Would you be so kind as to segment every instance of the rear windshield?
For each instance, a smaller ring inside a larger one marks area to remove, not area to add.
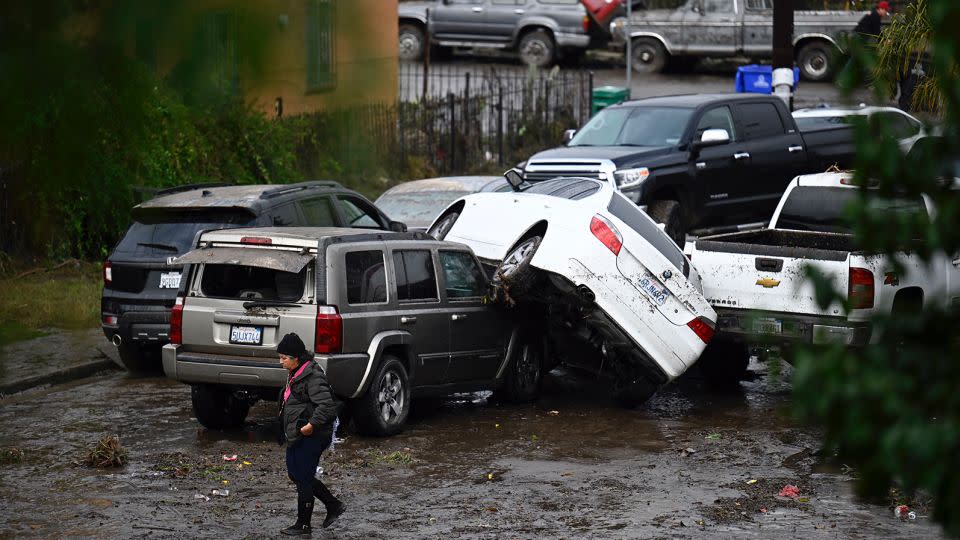
[[[549,180],[535,183],[523,191],[525,193],[531,193],[552,196],[572,200],[579,200],[590,196],[599,191],[601,184],[594,180],[578,178],[557,178]]]
[[[403,222],[409,227],[428,227],[437,215],[456,199],[472,193],[468,191],[450,190],[452,191],[429,191],[398,193],[392,194],[387,192],[374,203],[392,220]]]
[[[694,109],[667,107],[621,107],[602,110],[578,131],[567,146],[646,146],[655,147],[675,145],[679,142],[687,125]]]
[[[247,212],[213,214],[209,213],[173,214],[146,214],[137,216],[115,249],[115,253],[130,256],[163,257],[180,255],[189,251],[198,231],[242,227],[254,224],[256,218]]]
[[[795,117],[794,119],[798,129],[802,132],[817,131],[817,130],[849,127],[853,124],[850,116],[816,116],[814,117]]]
[[[846,210],[858,197],[858,190],[849,188],[807,187],[800,186],[793,189],[785,202],[775,227],[781,229],[852,234],[852,229],[846,215]],[[927,215],[925,206],[922,198],[892,198],[870,197],[869,204],[874,208],[885,212]]]
[[[200,287],[202,294],[209,297],[250,300],[273,300],[285,302],[297,302],[304,296],[306,277],[309,266],[298,273],[286,272],[250,266],[222,264],[208,264],[204,266]]]
[[[619,193],[614,193],[607,210],[622,221],[646,240],[672,264],[686,276],[690,275],[686,257],[669,236],[658,228],[655,222],[634,204]]]

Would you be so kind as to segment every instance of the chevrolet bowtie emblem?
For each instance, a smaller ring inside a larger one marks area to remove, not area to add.
[[[772,288],[778,286],[780,283],[780,281],[772,278],[763,278],[756,281],[756,285],[758,285],[767,288]]]

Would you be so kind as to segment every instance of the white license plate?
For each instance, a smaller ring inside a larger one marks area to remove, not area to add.
[[[181,272],[164,272],[166,273],[161,273],[160,277],[159,288],[166,288],[179,289],[180,285],[181,277]]]
[[[670,296],[669,292],[666,288],[660,287],[658,282],[652,277],[648,275],[642,275],[638,282],[641,290],[645,293],[659,305],[663,305]]]
[[[262,327],[244,326],[231,326],[230,343],[237,344],[249,344],[258,345],[262,344]]]
[[[753,321],[753,331],[757,334],[782,334],[782,321],[771,318],[759,318]]]

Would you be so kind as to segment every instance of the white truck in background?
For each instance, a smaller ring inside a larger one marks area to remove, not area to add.
[[[916,255],[902,251],[898,258],[904,270],[898,273],[887,255],[856,250],[854,239],[844,217],[844,207],[859,194],[850,171],[798,176],[790,183],[780,201],[767,228],[700,238],[688,245],[688,254],[701,276],[704,295],[718,314],[716,335],[700,362],[710,378],[731,379],[744,375],[751,345],[776,346],[789,349],[790,345],[841,343],[851,346],[862,346],[876,340],[870,321],[875,314],[917,310],[924,306],[956,304],[960,298],[960,257],[939,253],[927,265]],[[808,265],[831,277],[836,290],[846,290],[850,309],[849,314],[838,301],[824,309],[818,303],[813,282],[806,277]],[[917,213],[930,217],[936,211],[928,197],[908,198],[882,198],[878,195],[870,203],[891,213]]]

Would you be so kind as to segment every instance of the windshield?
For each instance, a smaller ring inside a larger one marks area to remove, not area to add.
[[[618,107],[601,110],[573,137],[568,146],[648,146],[655,147],[676,145],[680,140],[694,109],[666,107]]]
[[[825,129],[848,127],[853,123],[850,116],[810,116],[808,117],[795,117],[794,119],[799,131],[804,132]]]
[[[137,217],[118,244],[114,253],[129,256],[165,257],[183,254],[190,250],[192,243],[198,231],[240,227],[254,224],[255,218],[247,212],[239,213],[215,214],[205,213],[201,215],[187,214],[144,215]]]
[[[581,200],[599,191],[601,184],[593,180],[581,178],[559,178],[535,183],[522,191],[525,193],[531,193],[552,196],[572,200]]]
[[[200,288],[204,296],[220,298],[289,302],[296,302],[304,295],[307,272],[307,267],[297,273],[287,272],[260,267],[226,264],[208,264],[203,267]]]
[[[796,187],[790,193],[775,225],[777,229],[783,229],[853,234],[846,210],[858,197],[858,190],[848,188]],[[891,214],[899,213],[927,215],[922,198],[904,198],[870,197],[869,204],[872,208]]]
[[[452,190],[450,191],[430,191],[395,193],[386,193],[376,200],[375,204],[392,220],[403,222],[409,227],[426,227],[430,225],[436,216],[455,200],[472,192]]]

